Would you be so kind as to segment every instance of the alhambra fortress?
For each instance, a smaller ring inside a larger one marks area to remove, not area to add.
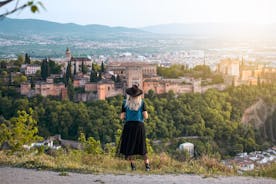
[[[158,94],[166,93],[172,90],[175,94],[188,93],[203,93],[209,89],[214,88],[218,90],[223,90],[230,85],[236,86],[241,85],[256,85],[266,83],[270,83],[275,80],[276,68],[269,67],[259,64],[247,64],[244,60],[234,59],[223,59],[217,64],[217,68],[215,72],[222,74],[224,79],[224,83],[209,85],[202,85],[202,80],[189,77],[183,77],[175,79],[167,79],[157,75],[157,64],[147,63],[149,62],[115,61],[109,61],[105,67],[105,71],[102,75],[100,80],[96,82],[90,82],[90,73],[84,74],[81,71],[82,65],[85,65],[90,72],[93,61],[86,57],[72,57],[70,50],[66,49],[66,58],[54,62],[60,64],[62,69],[62,74],[51,75],[44,81],[37,81],[32,89],[30,82],[21,83],[20,91],[22,95],[31,96],[37,95],[46,96],[57,96],[63,99],[67,99],[67,88],[63,82],[54,82],[58,79],[61,79],[65,74],[68,63],[71,62],[76,73],[73,77],[73,85],[75,89],[80,89],[80,92],[76,93],[74,97],[75,101],[103,100],[109,97],[115,96],[120,94],[124,95],[125,89],[135,84],[142,88],[146,94],[151,90]],[[25,75],[34,75],[40,68],[40,66],[30,65],[25,65],[24,67]]]

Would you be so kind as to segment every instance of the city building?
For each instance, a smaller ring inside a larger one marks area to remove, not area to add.
[[[41,70],[41,66],[37,65],[27,64],[23,64],[20,69],[22,73],[23,72],[26,76],[34,75],[39,71]]]
[[[67,96],[67,90],[64,83],[59,83],[55,84],[52,79],[48,79],[46,82],[42,81],[38,81],[35,85],[35,94],[38,95],[45,96],[43,97],[50,96],[59,96],[63,99],[65,99]]]
[[[152,78],[157,77],[157,67],[155,64],[151,64],[143,62],[112,62],[108,64],[106,69],[108,73],[109,72],[114,74],[114,76],[119,76],[123,83],[123,88],[127,88],[130,87],[135,84],[139,86],[141,88],[143,88],[143,83],[146,78]]]
[[[27,82],[23,82],[25,83],[21,83],[20,86],[20,94],[23,95],[29,96],[31,89],[31,83]]]
[[[223,74],[224,75],[233,76],[237,76],[237,78],[240,74],[240,62],[239,60],[225,59],[221,61],[217,66],[217,70],[218,72]]]
[[[77,87],[85,87],[85,84],[89,82],[90,78],[90,76],[88,75],[79,74],[79,75],[74,76],[73,82],[73,86],[76,88]]]
[[[246,62],[243,60],[229,59],[225,59],[220,62],[217,66],[217,72],[223,74],[224,78],[225,84],[230,85],[238,86],[239,85],[256,85],[266,83],[271,83],[275,82],[276,78],[276,68],[268,67],[265,66],[261,64],[256,63],[256,64],[248,62]]]
[[[86,99],[85,101],[89,100],[89,96],[93,98],[93,96],[88,93],[93,93],[97,95],[95,97],[100,100],[105,100],[106,98],[118,95],[123,94],[123,90],[121,89],[117,89],[115,86],[115,85],[114,81],[104,79],[96,83],[86,83],[85,85]]]
[[[81,72],[82,68],[82,64],[86,67],[89,72],[91,70],[92,62],[91,58],[87,57],[89,56],[83,57],[76,57],[72,56],[71,52],[69,48],[67,48],[65,52],[65,58],[61,59],[58,59],[54,60],[57,64],[61,65],[61,69],[64,74],[65,72],[69,62],[71,62],[71,71],[73,75],[75,68],[73,67],[76,67],[76,73],[77,73]]]

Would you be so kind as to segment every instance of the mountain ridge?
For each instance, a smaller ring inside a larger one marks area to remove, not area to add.
[[[49,33],[60,33],[64,32],[79,33],[89,33],[87,32],[95,33],[130,33],[145,34],[149,34],[145,31],[134,28],[131,28],[119,26],[115,26],[113,27],[104,25],[96,24],[81,25],[73,23],[59,23],[45,20],[33,19],[16,19],[6,18],[0,21],[0,33],[11,34],[15,34],[19,33],[24,34],[34,33],[38,34]]]
[[[264,25],[255,24],[251,23],[172,23],[168,24],[164,24],[154,25],[139,28],[145,31],[157,34],[167,34],[182,35],[205,36],[242,36],[240,37],[249,36],[258,36],[262,35],[269,36],[273,36],[274,37],[276,29],[276,23],[272,24]]]

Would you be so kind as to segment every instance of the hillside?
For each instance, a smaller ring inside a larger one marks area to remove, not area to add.
[[[66,48],[69,47],[74,54],[75,55],[100,54],[107,54],[129,51],[127,52],[139,51],[143,53],[149,50],[145,46],[149,38],[155,35],[142,30],[124,27],[113,27],[102,25],[90,24],[92,25],[80,25],[71,23],[65,24],[41,20],[27,19],[14,19],[7,18],[0,20],[0,58],[14,58],[20,53],[32,53],[31,56],[39,58],[48,57],[62,57]],[[156,45],[157,49],[160,45]]]
[[[86,34],[96,35],[113,34],[120,34],[124,35],[133,34],[147,34],[146,32],[141,30],[137,29],[122,27],[109,27],[109,26],[93,24],[89,25],[81,25],[70,23],[65,24],[54,22],[47,21],[43,20],[27,19],[16,19],[4,18],[0,23],[0,33],[7,34],[16,34],[20,33],[22,35],[27,34],[25,35],[32,34],[56,34],[65,35],[63,34],[70,35],[78,35],[82,36]]]
[[[256,129],[260,129],[262,134],[265,139],[268,139],[274,142],[276,142],[276,105],[270,105],[266,103],[261,99],[260,100],[246,109],[243,115],[242,119],[242,123],[246,124],[250,124],[254,126]]]
[[[141,28],[142,30],[153,33],[160,34],[174,34],[187,36],[191,37],[204,38],[232,38],[244,39],[251,38],[257,39],[261,36],[262,39],[269,38],[275,38],[276,24],[264,25],[253,24],[237,23],[171,23],[173,24],[168,24],[154,25]]]

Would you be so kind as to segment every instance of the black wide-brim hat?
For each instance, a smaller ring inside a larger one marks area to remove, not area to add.
[[[131,88],[127,88],[126,91],[127,94],[133,97],[136,97],[144,93],[143,92],[141,89],[139,89],[137,85],[133,85]]]

